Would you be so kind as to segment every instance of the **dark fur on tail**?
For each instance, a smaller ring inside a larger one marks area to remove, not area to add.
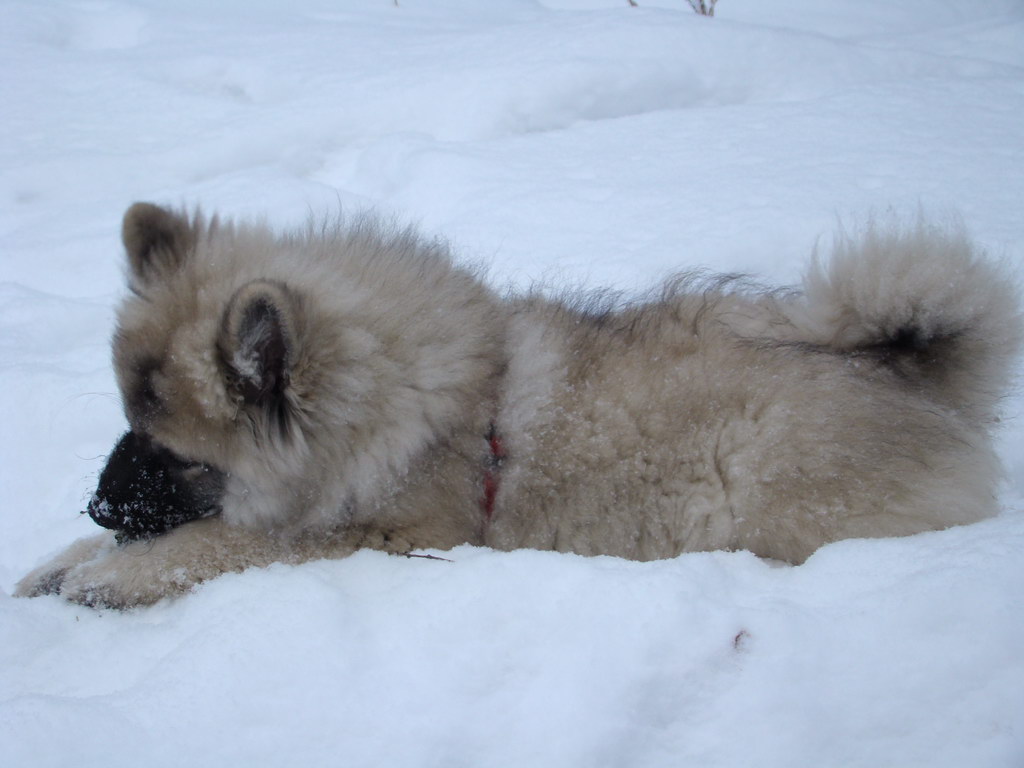
[[[806,316],[796,322],[814,337],[808,340],[856,356],[867,356],[880,361],[914,387],[925,389],[931,397],[978,423],[992,420],[998,399],[1006,392],[1021,343],[1022,328],[1016,279],[1000,265],[980,256],[961,228],[943,229],[920,221],[913,227],[871,225],[856,236],[840,236],[827,263],[816,259],[804,280]]]

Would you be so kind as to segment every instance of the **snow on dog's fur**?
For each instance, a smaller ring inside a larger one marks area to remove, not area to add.
[[[261,225],[222,223],[138,203],[124,217],[130,293],[120,310],[113,344],[115,367],[131,431],[112,457],[89,511],[100,521],[113,510],[139,510],[181,524],[154,537],[102,535],[81,541],[22,580],[19,595],[59,592],[73,601],[122,607],[152,602],[229,571],[265,564],[343,556],[365,546],[396,553],[468,543],[506,549],[526,547],[646,560],[697,550],[740,549],[795,563],[837,538],[902,535],[975,521],[993,514],[999,469],[989,434],[1021,338],[1016,294],[1006,273],[978,256],[962,233],[928,226],[870,227],[856,237],[840,237],[830,261],[811,264],[802,292],[769,292],[724,279],[678,277],[649,301],[556,300],[536,294],[499,297],[472,272],[453,264],[443,245],[368,219],[277,236]],[[156,466],[165,494],[130,469],[140,463]]]

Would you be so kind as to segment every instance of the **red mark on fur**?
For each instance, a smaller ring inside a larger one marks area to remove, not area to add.
[[[494,425],[492,423],[487,438],[490,449],[490,455],[487,460],[487,467],[484,473],[484,492],[481,501],[481,506],[487,524],[493,519],[495,500],[499,485],[499,471],[505,455],[501,438],[498,434]]]

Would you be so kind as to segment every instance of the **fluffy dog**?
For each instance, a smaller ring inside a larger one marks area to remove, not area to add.
[[[344,556],[364,546],[396,553],[473,544],[508,550],[523,547],[648,560],[697,550],[743,549],[798,564],[822,545],[842,538],[903,535],[976,521],[994,513],[999,466],[989,435],[1021,338],[1017,296],[1006,273],[978,256],[963,234],[928,226],[868,228],[855,238],[842,236],[828,262],[812,262],[801,291],[764,291],[735,280],[680,276],[650,299],[626,304],[599,298],[560,300],[537,294],[498,296],[473,272],[453,264],[443,245],[368,218],[276,236],[263,225],[230,223],[137,203],[126,213],[123,230],[130,293],[120,308],[113,344],[114,367],[131,431],[116,446],[88,510],[96,521],[117,531],[81,541],[19,582],[18,595],[57,593],[80,603],[121,607],[151,603],[223,573],[267,564]]]

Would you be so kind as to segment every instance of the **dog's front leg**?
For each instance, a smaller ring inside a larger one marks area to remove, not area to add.
[[[19,583],[15,594],[23,596],[57,593],[71,601],[91,606],[122,609],[151,604],[163,598],[188,592],[197,584],[228,572],[239,572],[247,568],[265,566],[278,561],[295,562],[309,558],[296,552],[289,538],[270,532],[228,525],[218,516],[186,524],[154,538],[116,545],[109,534],[77,542],[55,560],[31,573]]]
[[[18,597],[34,597],[50,594],[59,593],[68,573],[86,563],[104,556],[116,548],[115,538],[113,532],[106,532],[77,540],[55,557],[27,574],[16,585],[14,595]]]

